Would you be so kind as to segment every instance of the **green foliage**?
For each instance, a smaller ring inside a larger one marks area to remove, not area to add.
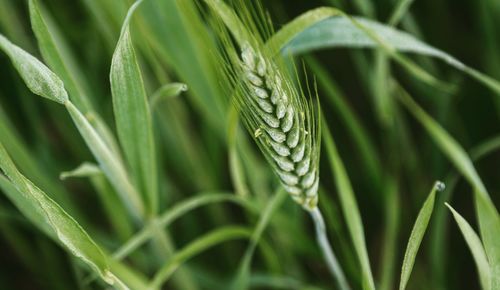
[[[137,188],[144,196],[149,213],[154,214],[157,210],[158,198],[156,160],[150,109],[137,59],[130,35],[129,22],[135,9],[142,2],[138,0],[130,10],[124,23],[118,43],[112,59],[110,77],[114,112],[118,136]]]
[[[343,213],[346,220],[348,229],[362,270],[363,283],[363,289],[375,289],[375,287],[366,246],[365,236],[361,216],[355,197],[352,186],[343,163],[337,149],[332,136],[325,124],[323,137],[324,136],[327,155],[329,158],[330,166],[333,173]]]
[[[500,184],[498,176],[500,68],[499,47],[500,7],[497,0],[472,1],[394,0],[385,1],[355,0],[274,1],[226,0],[77,0],[0,0],[0,243],[4,250],[0,256],[0,289],[185,289],[394,289],[399,281],[399,289],[500,289],[500,216],[497,209]],[[304,176],[297,173],[300,163],[290,158],[303,146],[311,149],[303,158],[312,162]],[[286,191],[291,192],[307,211],[288,200]],[[429,183],[444,179],[446,190],[437,182],[426,198]],[[340,287],[336,287],[328,271],[334,274]]]
[[[15,198],[19,208],[25,212],[30,211],[28,215],[36,223],[44,223],[41,227],[47,230],[46,224],[50,227],[51,233],[74,255],[79,258],[88,265],[102,277],[107,283],[112,284],[116,282],[121,283],[110,271],[106,258],[101,250],[79,224],[56,203],[51,199],[41,190],[19,172],[3,147],[0,142],[0,167],[12,183],[23,199]]]
[[[480,278],[481,285],[483,289],[490,289],[491,283],[490,276],[491,278],[490,267],[483,246],[479,237],[475,232],[468,222],[457,212],[448,204],[446,204],[452,213],[455,220],[461,231],[474,258],[478,271]]]

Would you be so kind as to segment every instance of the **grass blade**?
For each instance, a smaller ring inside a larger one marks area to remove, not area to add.
[[[57,31],[49,25],[51,23],[49,18],[43,16],[38,0],[29,0],[29,9],[32,28],[37,40],[43,58],[54,72],[62,79],[70,96],[71,100],[75,103],[78,108],[84,112],[91,110],[91,103],[87,95],[84,90],[84,85],[82,82],[82,73],[77,70],[77,66],[70,52]]]
[[[478,188],[475,188],[475,203],[480,229],[481,236],[491,269],[491,289],[500,289],[500,217],[497,210],[488,195],[480,193]]]
[[[479,222],[481,235],[490,264],[492,271],[492,288],[500,287],[500,217],[497,210],[490,197],[472,162],[463,148],[433,119],[414,101],[408,93],[399,87],[399,99],[422,125],[428,132],[438,146],[470,184],[473,188],[476,208],[476,212]]]
[[[325,121],[322,124],[324,142],[329,160],[331,169],[332,169],[343,212],[351,238],[353,242],[359,262],[361,266],[363,281],[363,289],[375,289],[375,287],[366,246],[365,238],[361,216],[356,200],[354,192],[345,168],[338,152],[332,136]]]
[[[22,78],[29,89],[35,94],[59,103],[64,104],[68,99],[68,95],[64,87],[62,80],[41,62],[37,59],[28,53],[12,43],[2,35],[0,33],[0,50],[3,50],[11,60],[14,66]]]
[[[400,87],[399,99],[402,103],[422,125],[429,133],[436,143],[468,181],[472,185],[480,190],[484,194],[488,194],[485,187],[467,154],[463,148],[434,120],[412,99],[410,95],[401,88]]]
[[[321,7],[304,13],[286,25],[269,40],[269,47],[280,50],[285,54],[296,54],[312,51],[323,48],[341,47],[358,48],[380,48],[415,76],[426,82],[442,89],[450,89],[449,85],[438,80],[407,58],[397,53],[398,51],[415,53],[438,58],[444,61],[453,67],[467,74],[500,95],[500,82],[474,69],[469,67],[450,55],[422,42],[411,35],[371,20],[360,17],[351,17],[336,8]]]
[[[129,22],[134,11],[142,1],[137,1],[130,9],[122,28],[122,32],[112,59],[110,77],[114,111],[119,139],[129,166],[133,174],[136,185],[145,200],[150,213],[155,213],[158,206],[158,187],[156,161],[151,115],[140,69],[130,35]]]
[[[483,290],[491,289],[490,286],[490,270],[488,261],[481,241],[479,237],[472,228],[466,220],[447,203],[446,205],[452,213],[455,220],[463,236],[466,241],[473,256],[479,274],[480,280],[481,285]]]
[[[434,206],[436,191],[440,191],[444,189],[444,184],[438,181],[434,185],[429,195],[423,205],[418,215],[411,233],[407,246],[405,253],[402,267],[400,283],[399,290],[405,290],[410,277],[419,248],[426,230],[432,214]]]
[[[36,210],[36,205],[31,203],[26,202],[25,198],[12,183],[9,179],[2,175],[0,175],[0,188],[6,196],[17,208],[28,220],[32,222],[34,226],[50,237],[55,238],[55,234],[46,222],[43,216],[40,212]]]
[[[20,173],[8,155],[3,146],[0,143],[0,167],[21,195],[26,206],[35,209],[37,214],[31,216],[32,218],[36,215],[43,217],[43,221],[46,222],[62,244],[74,255],[79,258],[102,277],[108,284],[113,284],[116,279],[110,271],[106,258],[101,250],[79,224],[56,203],[37,187],[33,184]]]

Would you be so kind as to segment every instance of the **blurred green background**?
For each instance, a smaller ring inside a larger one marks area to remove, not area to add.
[[[308,74],[317,76],[321,106],[350,177],[361,212],[372,269],[379,289],[395,289],[399,281],[399,270],[410,231],[420,208],[435,180],[446,181],[448,188],[438,195],[435,212],[419,253],[408,289],[479,289],[478,278],[472,257],[457,227],[443,203],[447,200],[472,224],[476,226],[471,187],[462,179],[458,179],[453,167],[422,128],[400,104],[393,101],[386,116],[377,109],[377,98],[385,92],[378,77],[377,50],[334,48],[303,55]],[[185,82],[190,89],[178,97],[161,101],[153,110],[160,179],[160,213],[188,197],[219,192],[237,192],[261,210],[270,202],[278,185],[269,168],[244,130],[238,132],[238,161],[234,161],[226,136],[228,124],[227,99],[222,92],[212,56],[216,46],[195,3],[187,0],[146,0],[132,22],[132,34],[148,95],[168,82]],[[121,208],[110,214],[109,206],[123,207],[115,200],[107,200],[99,194],[113,191],[104,179],[71,178],[60,180],[60,173],[94,160],[64,108],[30,93],[5,55],[0,54],[0,139],[24,174],[42,188],[79,222],[100,245],[112,252],[139,230]],[[435,59],[409,55],[413,60],[439,79],[453,86],[452,90],[443,90],[422,82],[406,70],[391,62],[388,67],[389,74],[403,85],[420,105],[448,131],[476,160],[475,165],[496,205],[500,203],[500,154],[497,150],[500,125],[500,102],[497,95],[460,72]],[[109,77],[111,59],[130,0],[42,0],[44,17],[62,46],[78,87],[72,90],[88,97],[89,103],[76,104],[86,112],[96,111],[113,130],[114,124]],[[496,79],[500,78],[500,0],[415,0],[397,27]],[[103,289],[103,283],[88,280],[88,273],[78,262],[29,223],[4,195],[0,195],[0,289]],[[287,198],[277,211],[262,239],[253,261],[251,281],[253,289],[332,289],[332,283],[315,243],[312,225],[304,212]],[[164,289],[221,289],[229,283],[243,255],[247,241],[239,240],[224,243],[191,259],[165,284]],[[179,248],[211,229],[230,224],[240,224],[253,228],[259,217],[259,211],[247,211],[237,204],[209,205],[184,215],[168,228],[171,246]],[[323,150],[321,173],[320,207],[324,210],[330,237],[354,290],[360,287],[360,272],[341,212],[331,170]],[[264,0],[277,29],[307,10],[321,6],[335,6],[348,13],[387,23],[399,0],[351,0],[311,1]],[[0,0],[0,32],[25,50],[42,59],[29,20],[28,2],[23,0]],[[125,263],[149,278],[169,258],[168,252],[160,254],[153,241],[126,259]],[[243,171],[247,188],[237,188],[234,175],[235,165]],[[490,139],[493,145],[480,160],[481,146]],[[359,140],[366,140],[373,151],[361,153]]]

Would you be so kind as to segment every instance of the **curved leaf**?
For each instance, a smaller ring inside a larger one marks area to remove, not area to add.
[[[100,175],[103,173],[100,168],[96,165],[92,163],[86,162],[85,162],[81,164],[81,165],[74,169],[70,171],[66,171],[61,173],[60,175],[60,179],[63,180],[67,178],[74,177],[90,177],[98,175]]]
[[[109,269],[106,257],[97,245],[78,223],[55,202],[29,180],[20,173],[12,161],[0,142],[0,167],[12,183],[12,184],[22,196],[16,203],[24,212],[28,207],[36,211],[28,216],[30,218],[41,217],[43,221],[47,223],[51,230],[62,244],[74,255],[79,258],[102,277],[108,284],[112,284],[116,281]],[[42,226],[42,229],[48,229]]]
[[[479,275],[481,284],[483,290],[491,289],[490,286],[490,270],[488,261],[483,247],[480,239],[473,229],[466,220],[447,203],[445,203],[446,205],[452,213],[457,224],[472,253]]]
[[[62,80],[41,62],[37,59],[28,53],[12,43],[2,35],[0,33],[0,50],[3,50],[11,60],[14,66],[22,78],[29,89],[35,94],[59,103],[63,104],[68,101],[68,95],[64,87]]]
[[[169,83],[157,89],[149,99],[149,102],[151,110],[154,110],[157,104],[163,100],[179,96],[182,92],[186,92],[188,90],[188,86],[186,84],[182,83]]]
[[[422,80],[444,89],[449,89],[449,85],[443,83],[408,59],[396,52],[410,52],[435,57],[440,59],[477,80],[500,95],[500,82],[476,70],[465,65],[450,55],[422,42],[409,34],[371,20],[360,17],[352,17],[335,8],[321,7],[304,13],[286,25],[269,40],[269,47],[280,50],[285,54],[297,54],[303,52],[308,52],[323,48],[338,47],[361,48],[374,48],[379,47],[387,53],[396,61]]]

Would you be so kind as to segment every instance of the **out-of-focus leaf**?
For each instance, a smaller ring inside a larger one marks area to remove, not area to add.
[[[464,64],[448,54],[422,42],[409,34],[397,30],[393,28],[362,17],[352,17],[335,8],[322,7],[306,12],[287,24],[270,39],[268,45],[277,52],[281,50],[284,55],[308,52],[323,48],[339,47],[358,48],[380,48],[414,75],[424,81],[441,88],[449,89],[448,85],[443,83],[398,52],[410,52],[439,58],[455,68],[474,78],[500,95],[500,82]]]
[[[252,233],[248,228],[237,226],[226,226],[212,231],[200,237],[193,241],[173,255],[170,259],[155,275],[151,283],[151,289],[155,289],[160,288],[163,283],[168,280],[171,276],[184,262],[210,248],[224,242],[237,239],[247,238],[251,237]]]
[[[11,60],[14,66],[24,81],[27,86],[33,93],[59,103],[63,104],[68,101],[68,95],[64,87],[62,80],[41,62],[37,59],[17,46],[12,43],[2,35],[0,35],[0,49],[6,53]]]
[[[446,205],[452,213],[457,224],[460,230],[470,249],[477,267],[480,279],[481,287],[482,285],[483,290],[491,289],[490,286],[490,275],[491,277],[489,265],[481,240],[467,221],[446,202]]]
[[[283,203],[285,199],[288,195],[281,187],[274,195],[263,210],[258,222],[252,234],[250,243],[249,244],[242,259],[240,261],[239,267],[236,274],[235,279],[231,288],[236,290],[241,289],[248,289],[249,284],[251,275],[250,270],[253,255],[258,244],[261,238],[273,215],[279,208]]]
[[[477,172],[474,167],[472,162],[463,148],[433,119],[412,99],[410,95],[401,88],[400,87],[398,96],[401,101],[428,132],[437,144],[453,163],[468,181],[472,185],[479,190],[481,194],[487,195],[486,189]]]
[[[98,162],[101,168],[108,178],[111,183],[117,191],[125,204],[131,213],[136,219],[141,219],[144,213],[144,209],[142,201],[138,193],[130,181],[124,166],[117,157],[110,149],[102,138],[82,114],[71,102],[67,102],[66,106],[77,128]]]
[[[362,123],[360,119],[349,105],[344,96],[335,82],[328,74],[327,70],[321,66],[321,65],[317,60],[312,57],[306,57],[306,63],[312,71],[317,79],[318,85],[323,91],[325,95],[321,96],[322,105],[325,106],[325,100],[327,105],[333,107],[335,111],[346,125],[356,145],[360,155],[363,159],[366,168],[360,170],[366,170],[368,175],[372,179],[375,184],[379,184],[381,180],[381,174],[382,170],[381,165],[380,158],[372,139],[370,139],[370,135]]]
[[[71,177],[91,177],[93,176],[102,174],[102,172],[100,168],[96,165],[92,163],[86,162],[85,162],[73,170],[69,171],[62,172],[60,175],[60,179],[64,180],[65,179]]]
[[[491,289],[500,289],[500,217],[497,210],[488,195],[479,192],[477,187],[474,189],[475,193],[475,198],[476,212],[478,217],[480,228],[481,237],[490,266],[491,276]]]
[[[219,0],[205,0],[205,1],[213,11],[215,13],[219,16],[235,38],[240,45],[244,44],[248,39],[251,39],[249,32],[236,14],[234,10],[223,1]]]
[[[252,203],[231,193],[221,193],[207,192],[185,200],[168,209],[163,214],[159,216],[156,225],[143,228],[140,232],[136,233],[133,237],[118,249],[113,255],[114,259],[121,260],[140,246],[153,237],[155,231],[154,227],[166,227],[174,221],[182,216],[199,207],[214,203],[227,202],[238,204],[254,212],[258,212],[258,209],[254,207]]]
[[[115,154],[118,159],[122,160],[120,148],[116,139],[114,135],[109,127],[102,119],[99,115],[92,111],[88,111],[85,115],[86,118],[107,145],[111,151]]]
[[[334,140],[325,121],[322,125],[322,132],[327,153],[330,162],[330,166],[334,176],[339,197],[341,202],[342,209],[347,225],[361,268],[363,280],[363,289],[375,289],[375,287],[366,246],[365,236],[361,217],[352,186],[343,163],[335,145]]]
[[[155,107],[160,101],[179,96],[182,92],[186,92],[188,88],[186,84],[180,83],[171,83],[163,86],[158,89],[149,99],[150,106],[153,111]]]
[[[150,111],[140,69],[130,35],[129,22],[135,10],[142,1],[137,1],[130,9],[122,28],[122,32],[112,59],[110,76],[114,111],[119,139],[130,169],[133,174],[136,186],[140,191],[148,206],[148,210],[152,213],[156,212],[158,200],[157,170],[151,116]]]

